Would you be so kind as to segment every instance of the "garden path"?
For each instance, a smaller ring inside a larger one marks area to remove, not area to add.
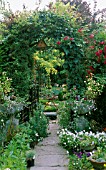
[[[58,129],[59,131],[59,126],[57,120],[50,120],[49,125],[49,133],[48,137],[45,138],[42,142],[38,143],[39,144],[35,146],[36,155],[35,162],[35,166],[30,168],[30,170],[68,170],[68,155],[65,149],[63,149],[63,147],[59,145],[59,138],[57,134]]]

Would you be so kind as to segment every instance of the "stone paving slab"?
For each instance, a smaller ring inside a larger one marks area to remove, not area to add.
[[[59,129],[59,125],[56,123],[49,123],[49,126],[50,130],[54,130],[54,129],[58,130]]]
[[[38,146],[42,146],[43,144],[43,146],[50,145],[58,145],[59,143],[59,138],[55,137],[57,136],[51,136],[53,137],[50,136],[46,138],[42,141],[40,142],[39,142]]]
[[[49,167],[59,167],[57,166],[62,167],[69,165],[68,164],[68,160],[66,155],[38,155],[36,160],[35,161],[35,165],[38,167],[46,167],[44,166]]]
[[[39,147],[35,147],[35,148],[37,155],[56,155],[54,154],[59,155],[67,155],[67,151],[65,149],[58,145],[54,147],[55,146],[50,145],[52,146],[46,145],[48,146],[43,147],[45,146],[40,146],[40,150]]]
[[[68,170],[68,168],[66,167],[31,167],[30,170]]]
[[[58,136],[57,133],[58,130],[57,129],[53,129],[52,133],[50,128],[48,131],[48,135],[49,133],[48,138],[49,136],[49,134],[52,138],[53,135],[53,137]]]
[[[44,112],[45,115],[50,116],[57,116],[57,113],[55,112]]]

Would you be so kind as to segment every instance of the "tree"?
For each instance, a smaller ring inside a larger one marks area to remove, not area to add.
[[[91,10],[90,11],[90,6],[86,1],[80,0],[60,0],[65,4],[70,3],[71,6],[75,6],[75,9],[78,14],[79,14],[79,18],[82,18],[82,23],[85,25],[91,21],[92,17]]]

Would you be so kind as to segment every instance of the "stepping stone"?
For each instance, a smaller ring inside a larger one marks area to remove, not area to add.
[[[49,120],[56,120],[57,118],[57,113],[55,112],[44,112],[45,115],[49,118],[51,119]]]
[[[38,146],[43,146],[52,145],[55,146],[53,145],[58,145],[59,143],[59,138],[55,137],[57,136],[51,136],[53,137],[50,136],[48,137],[46,137],[43,141],[39,142]]]
[[[36,157],[35,162],[36,167],[61,167],[68,166],[68,158],[67,157],[69,156],[65,155],[59,155],[55,154],[57,155],[48,155],[50,156],[46,155],[37,155],[37,159]]]
[[[30,170],[68,170],[68,168],[66,167],[31,167]]]
[[[40,146],[40,150],[39,147],[35,147],[35,148],[37,155],[43,155],[41,156],[46,155],[67,155],[67,151],[59,145],[56,145],[55,148],[52,144],[51,146],[49,145],[45,146],[44,148],[44,146]]]

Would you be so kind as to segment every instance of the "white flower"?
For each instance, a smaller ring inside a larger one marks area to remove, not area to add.
[[[33,159],[35,159],[35,155],[34,154]]]
[[[69,154],[69,151],[67,151],[67,154]]]
[[[78,133],[80,134],[78,135],[83,135],[83,131],[82,131]]]
[[[35,135],[38,136],[39,136],[37,132]]]
[[[92,143],[93,146],[95,144],[93,140]]]
[[[59,131],[57,131],[57,135],[59,135]]]
[[[85,132],[85,135],[89,135],[89,133],[87,132]]]

